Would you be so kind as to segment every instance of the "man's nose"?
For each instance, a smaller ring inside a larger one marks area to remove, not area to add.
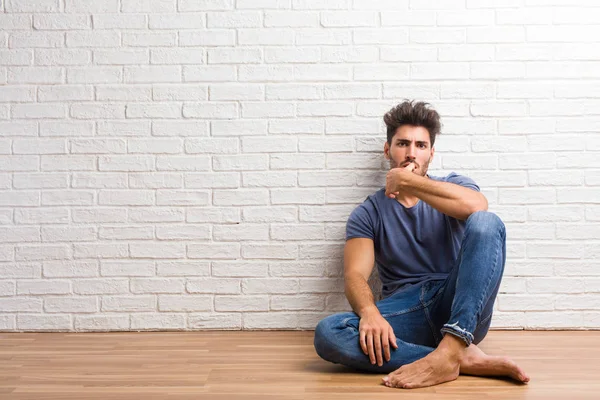
[[[407,158],[410,159],[415,159],[416,155],[416,150],[415,146],[411,145],[407,147]]]

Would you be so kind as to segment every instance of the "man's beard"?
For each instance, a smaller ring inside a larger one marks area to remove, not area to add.
[[[428,170],[429,165],[431,160],[431,158],[430,158],[421,166],[417,163],[414,161],[411,162],[415,165],[415,169],[413,170],[413,174],[414,173],[421,176],[425,176]],[[400,163],[400,164],[395,161],[390,154],[390,169],[395,168],[403,168],[407,166],[407,165],[412,161],[407,159]]]

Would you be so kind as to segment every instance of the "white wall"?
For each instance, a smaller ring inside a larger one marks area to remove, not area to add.
[[[600,49],[600,3],[592,0],[101,0],[0,0],[0,257],[0,330],[88,330],[312,328],[321,317],[347,308],[340,274],[345,221],[351,210],[384,182],[382,114],[406,97],[431,101],[443,116],[443,133],[438,139],[433,175],[454,171],[472,176],[484,189],[492,210],[500,215],[508,226],[508,262],[493,326],[521,328],[600,328]]]

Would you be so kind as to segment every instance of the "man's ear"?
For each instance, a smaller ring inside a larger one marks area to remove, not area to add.
[[[432,146],[431,151],[430,161],[433,160],[435,152],[435,147]]]
[[[390,158],[389,153],[390,147],[388,142],[386,141],[384,145],[384,155],[387,160],[391,159]]]

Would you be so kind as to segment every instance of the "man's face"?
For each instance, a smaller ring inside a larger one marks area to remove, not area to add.
[[[390,168],[405,167],[411,162],[415,165],[414,173],[422,176],[426,175],[429,165],[433,158],[434,154],[434,150],[430,143],[429,131],[424,127],[408,125],[403,125],[397,129],[395,134],[390,144],[386,141],[384,148],[384,152],[386,159],[390,160]]]

